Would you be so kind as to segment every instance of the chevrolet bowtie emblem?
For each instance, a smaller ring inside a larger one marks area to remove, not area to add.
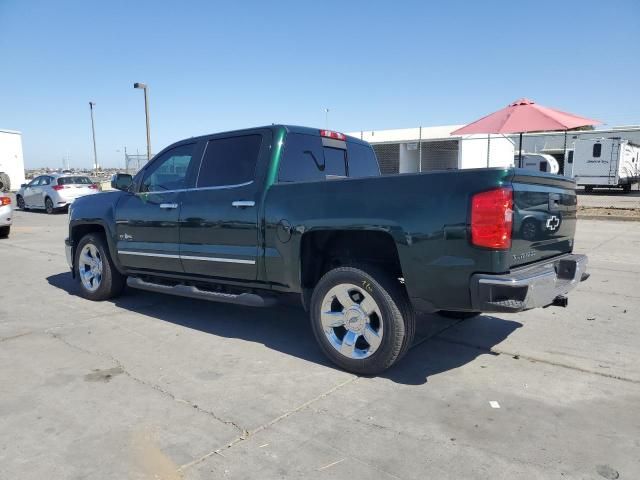
[[[554,231],[558,229],[560,225],[560,220],[557,216],[553,215],[554,216],[549,217],[546,222],[546,228],[551,231]]]

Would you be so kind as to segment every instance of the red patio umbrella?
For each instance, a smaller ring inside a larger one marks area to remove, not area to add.
[[[567,130],[579,127],[600,124],[600,121],[578,116],[540,105],[526,98],[521,98],[504,108],[452,132],[451,135],[480,134],[495,134],[520,133],[519,163],[521,161],[522,151],[522,133],[541,131],[550,131]]]

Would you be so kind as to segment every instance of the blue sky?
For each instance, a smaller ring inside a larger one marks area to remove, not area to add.
[[[330,128],[346,131],[467,123],[524,96],[549,106],[605,121],[609,125],[640,123],[640,4],[637,0],[610,2],[589,1],[485,2],[457,1],[438,2],[414,1],[234,1],[58,1],[0,0],[0,128],[22,130],[26,167],[59,166],[67,154],[73,167],[93,164],[88,101],[94,100],[99,163],[108,166],[123,165],[121,150],[145,152],[143,92],[131,88],[134,81],[149,83],[153,152],[181,138],[218,131],[274,123],[324,126],[324,108],[328,106]]]

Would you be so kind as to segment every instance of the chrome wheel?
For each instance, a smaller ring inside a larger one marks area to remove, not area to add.
[[[98,248],[93,244],[87,243],[82,249],[78,258],[78,270],[81,281],[85,289],[91,292],[96,291],[100,286],[103,274],[103,262]]]
[[[342,283],[335,286],[328,291],[324,297],[320,316],[323,330],[330,344],[345,357],[353,359],[361,359],[369,357],[377,351],[381,344],[383,333],[383,326],[381,310],[371,295],[362,288],[353,284]]]

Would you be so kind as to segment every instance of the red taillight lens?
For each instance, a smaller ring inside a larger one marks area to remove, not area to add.
[[[471,241],[473,245],[495,249],[507,249],[511,247],[513,215],[513,192],[511,188],[503,187],[473,195],[471,210]]]
[[[93,189],[98,189],[98,185],[96,184],[90,184],[88,187],[88,188]]]
[[[346,141],[346,136],[343,134],[338,132],[327,130],[320,130],[320,136],[328,138],[332,138],[338,140]]]
[[[61,190],[65,188],[63,185],[54,185],[52,188],[52,189],[57,191]]]
[[[11,203],[11,198],[9,197],[0,197],[0,206],[4,206],[12,204]]]

